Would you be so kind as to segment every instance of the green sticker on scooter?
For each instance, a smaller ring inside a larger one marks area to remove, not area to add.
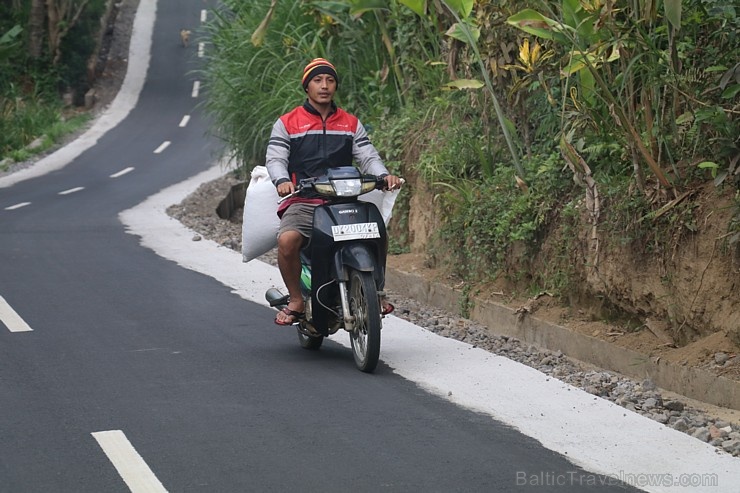
[[[304,287],[307,291],[311,291],[311,273],[310,269],[306,264],[302,264],[301,269],[301,282]]]

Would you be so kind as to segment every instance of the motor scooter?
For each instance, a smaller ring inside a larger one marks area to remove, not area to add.
[[[379,359],[382,321],[381,302],[384,292],[386,257],[388,239],[384,219],[375,204],[357,199],[362,195],[385,186],[385,181],[373,175],[364,175],[354,166],[329,168],[324,176],[300,180],[296,192],[280,200],[296,195],[304,195],[310,190],[326,201],[315,208],[311,240],[301,249],[301,288],[305,303],[305,315],[296,322],[299,341],[302,347],[313,350],[320,349],[324,339],[342,329],[349,332],[354,360],[358,369],[369,373],[375,370]],[[281,310],[288,306],[289,296],[272,287],[264,295],[271,306]]]

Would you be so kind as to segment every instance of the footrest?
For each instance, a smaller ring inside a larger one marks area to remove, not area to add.
[[[272,307],[280,306],[283,305],[287,306],[287,305],[289,301],[289,295],[288,295],[283,296],[283,297],[269,301],[269,305]]]

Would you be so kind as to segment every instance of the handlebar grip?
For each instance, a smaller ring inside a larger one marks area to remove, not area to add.
[[[378,177],[376,180],[376,189],[385,190],[387,190],[386,186],[386,182],[383,176],[383,178]],[[400,178],[401,185],[405,184],[406,180],[404,178]]]
[[[287,195],[280,198],[279,199],[276,204],[280,204],[286,200],[295,196],[299,194],[300,190],[301,189],[296,189],[295,191]]]

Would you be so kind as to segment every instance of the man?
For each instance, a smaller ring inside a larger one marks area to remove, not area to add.
[[[307,98],[304,104],[281,116],[274,124],[266,153],[266,167],[280,197],[284,197],[294,192],[297,184],[301,179],[323,175],[328,168],[350,165],[354,160],[363,173],[376,175],[384,179],[388,190],[399,189],[402,183],[400,178],[389,173],[358,118],[337,107],[333,100],[339,81],[335,67],[328,61],[322,58],[315,58],[304,68],[302,83]],[[313,210],[322,200],[302,197],[291,197],[282,203],[278,210],[281,221],[278,233],[278,265],[289,294],[289,305],[276,316],[275,323],[279,325],[293,325],[304,315],[305,307],[300,288],[300,249],[309,240],[312,230]],[[391,304],[382,299],[384,315],[394,310]]]

